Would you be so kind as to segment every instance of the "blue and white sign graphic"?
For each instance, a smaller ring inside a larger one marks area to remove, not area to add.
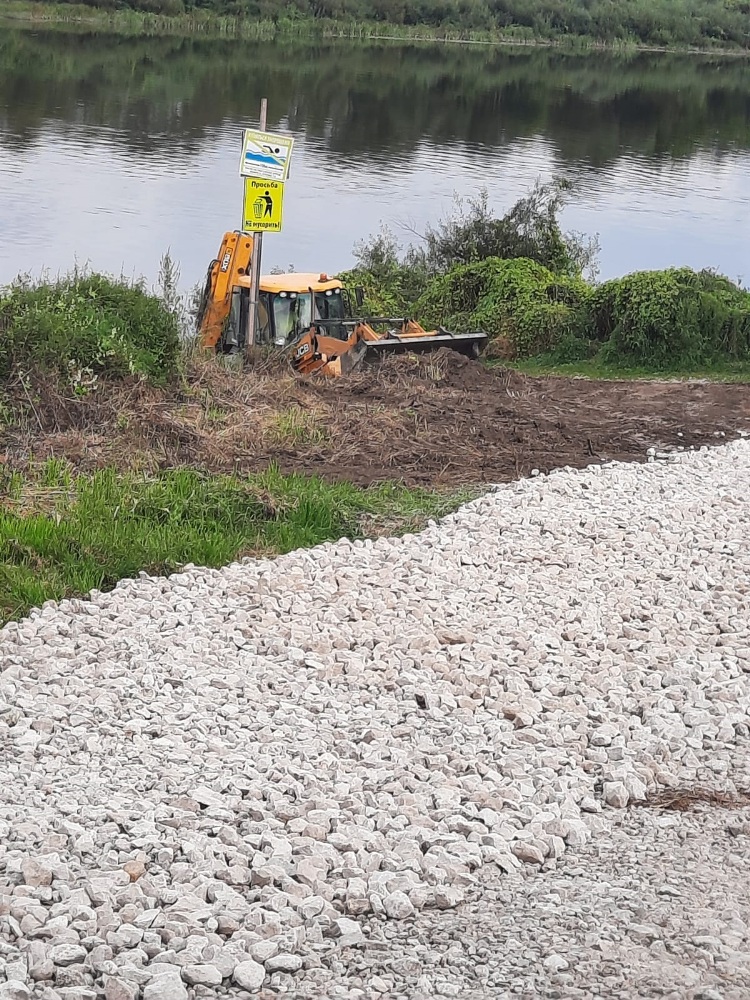
[[[242,153],[239,176],[260,178],[265,180],[286,181],[288,176],[293,144],[294,140],[290,137],[247,129],[243,133]]]

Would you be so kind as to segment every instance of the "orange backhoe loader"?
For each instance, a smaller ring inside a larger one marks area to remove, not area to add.
[[[325,274],[292,273],[260,277],[256,318],[255,343],[289,351],[292,366],[301,374],[341,375],[352,371],[365,360],[391,353],[424,352],[447,347],[474,358],[479,356],[488,339],[484,332],[455,334],[441,328],[429,332],[411,318],[358,317],[355,310],[361,308],[363,297],[359,288],[352,294],[338,280]],[[251,268],[254,238],[246,233],[230,232],[224,235],[219,255],[210,265],[197,319],[200,342],[203,347],[225,354],[237,353],[244,347],[251,303]]]

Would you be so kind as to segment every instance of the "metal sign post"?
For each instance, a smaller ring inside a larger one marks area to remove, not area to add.
[[[260,267],[262,250],[262,232],[257,232],[254,237],[254,241],[251,265],[251,277],[250,304],[246,340],[246,353],[250,353],[255,343],[256,320],[258,301],[259,286],[261,271]],[[267,121],[267,98],[263,97],[260,103],[260,131],[265,132]]]

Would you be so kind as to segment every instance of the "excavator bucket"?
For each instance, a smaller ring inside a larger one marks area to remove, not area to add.
[[[367,320],[344,321],[318,321],[315,329],[309,327],[294,344],[291,353],[291,364],[299,374],[310,375],[317,373],[333,377],[349,374],[366,361],[376,361],[388,354],[421,353],[431,352],[446,347],[471,358],[478,358],[489,340],[485,332],[454,334],[442,328],[428,332],[414,321],[403,319],[372,318]],[[327,335],[324,331],[332,326],[350,331],[345,339]],[[386,326],[388,331],[381,333],[376,331],[375,326]]]
[[[361,340],[352,348],[339,356],[337,360],[340,367],[338,374],[346,375],[357,369],[365,359],[368,353],[369,344],[365,341]]]
[[[421,335],[401,336],[392,334],[378,339],[366,341],[368,358],[380,357],[392,353],[426,353],[446,347],[470,358],[477,359],[488,342],[488,335],[483,332],[460,334],[454,334],[447,331],[436,331]]]

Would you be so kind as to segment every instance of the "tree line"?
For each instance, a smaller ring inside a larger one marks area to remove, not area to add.
[[[345,22],[373,22],[396,26],[417,27],[528,39],[584,38],[603,44],[632,43],[651,46],[711,47],[718,46],[750,47],[750,0],[620,0],[616,5],[610,0],[82,0],[86,5],[106,10],[128,9],[155,14],[173,15],[210,12],[219,16],[286,23],[303,20],[323,20]]]

